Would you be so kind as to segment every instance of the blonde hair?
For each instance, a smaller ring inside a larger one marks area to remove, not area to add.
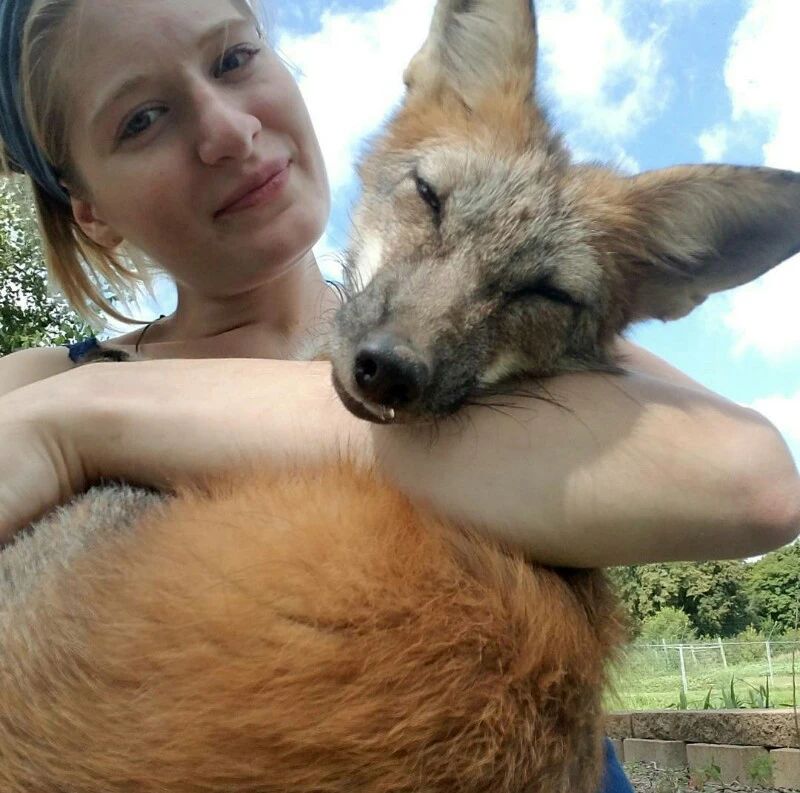
[[[125,323],[139,322],[118,311],[104,293],[104,287],[123,300],[142,286],[149,288],[153,265],[142,253],[124,244],[116,251],[111,251],[92,240],[76,222],[70,205],[56,198],[34,181],[33,192],[45,258],[50,276],[76,311],[94,324],[103,324],[102,313]],[[81,0],[33,0],[24,28],[21,52],[20,83],[26,120],[34,140],[50,164],[76,195],[88,195],[88,191],[71,159],[68,132],[70,122],[68,94],[55,76],[68,73],[69,48],[61,41],[68,19]],[[231,0],[240,10],[255,21],[261,34],[263,17],[257,0]],[[15,169],[0,140],[0,168],[7,174]]]

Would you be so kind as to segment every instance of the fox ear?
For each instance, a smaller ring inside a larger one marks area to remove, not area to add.
[[[537,34],[533,0],[438,0],[427,40],[405,71],[404,78],[409,94],[449,89],[454,91],[468,108],[472,109],[484,98],[500,91],[521,90],[526,98],[532,95],[535,81],[537,50]]]
[[[617,254],[623,268],[631,320],[649,317],[672,319],[686,315],[714,292],[726,290],[751,281],[800,251],[800,173],[763,168],[723,166],[685,166],[647,173],[622,181],[621,204],[615,199],[607,244]]]

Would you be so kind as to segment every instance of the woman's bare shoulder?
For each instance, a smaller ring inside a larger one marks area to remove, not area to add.
[[[25,349],[0,358],[0,396],[32,383],[45,379],[70,369],[74,366],[66,347],[44,347],[38,348]]]

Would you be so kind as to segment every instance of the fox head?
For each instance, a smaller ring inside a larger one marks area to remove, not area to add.
[[[358,167],[363,189],[355,217],[346,270],[351,297],[338,314],[331,346],[335,385],[346,406],[359,416],[373,420],[414,420],[451,414],[474,396],[501,390],[521,380],[575,370],[614,369],[610,343],[630,322],[653,317],[667,320],[684,316],[711,294],[750,281],[800,250],[800,174],[769,169],[714,165],[678,167],[627,177],[607,168],[572,163],[562,140],[550,127],[536,101],[537,34],[534,9],[529,0],[439,0],[427,41],[407,69],[405,101]]]

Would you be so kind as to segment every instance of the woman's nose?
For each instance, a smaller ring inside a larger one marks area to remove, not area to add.
[[[223,96],[220,91],[208,90],[198,99],[197,123],[198,127],[197,147],[200,159],[207,165],[214,165],[224,159],[247,159],[252,152],[255,138],[262,127],[258,118],[245,110],[238,104],[235,98]]]

